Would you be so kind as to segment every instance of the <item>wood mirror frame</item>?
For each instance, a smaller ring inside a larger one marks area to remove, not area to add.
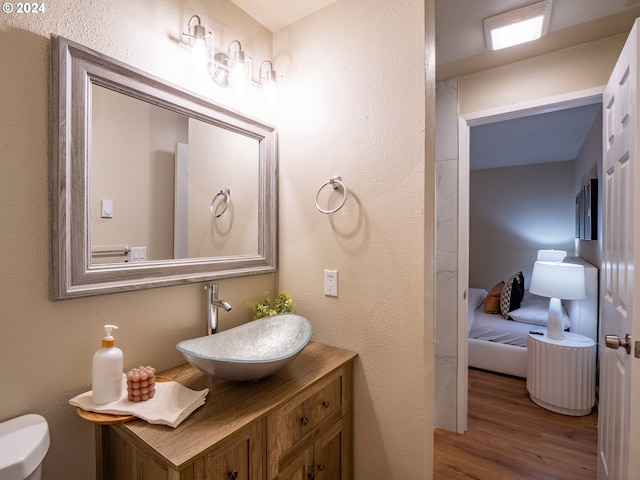
[[[118,292],[274,272],[276,268],[277,234],[277,133],[274,127],[219,105],[135,68],[59,36],[52,35],[52,54],[50,109],[51,281],[51,296],[54,300]],[[216,126],[256,139],[259,145],[258,254],[219,257],[160,260],[135,263],[91,264],[91,233],[90,148],[91,85],[98,85]]]

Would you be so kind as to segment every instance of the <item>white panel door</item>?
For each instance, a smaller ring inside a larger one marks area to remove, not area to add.
[[[639,171],[637,167],[638,145],[638,103],[637,99],[638,83],[637,67],[638,61],[638,19],[632,30],[605,90],[603,101],[604,138],[603,199],[603,230],[601,291],[602,317],[600,345],[601,352],[598,457],[598,480],[630,480],[640,478],[640,365],[634,356],[634,341],[640,339],[640,307],[640,283],[639,272],[634,267],[637,259],[640,263],[640,208],[634,208],[640,196],[635,194],[640,184]],[[606,335],[613,335],[623,340],[629,334],[631,345],[630,354],[623,348],[606,347],[605,340]]]

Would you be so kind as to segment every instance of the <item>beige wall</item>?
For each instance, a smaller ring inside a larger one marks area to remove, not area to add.
[[[299,310],[314,322],[314,338],[359,352],[355,370],[355,478],[359,480],[379,479],[424,478],[425,469],[431,472],[433,327],[431,298],[424,295],[434,287],[431,269],[433,250],[433,126],[430,122],[425,146],[425,45],[424,3],[420,1],[342,0],[274,35],[274,53],[280,65],[286,65],[286,85],[281,95],[280,139],[281,251],[280,285],[298,301]],[[340,175],[350,194],[342,210],[330,215],[320,214],[313,205],[317,189],[333,175]],[[338,269],[339,298],[323,296],[323,269]],[[426,100],[428,117],[433,114],[434,92]]]
[[[600,114],[595,118],[590,130],[580,150],[576,159],[576,173],[574,181],[574,192],[579,192],[581,187],[585,185],[590,179],[598,179],[597,202],[599,214],[598,221],[597,240],[575,240],[576,250],[576,254],[593,264],[600,267],[602,259],[601,253],[602,245],[602,194],[603,186],[602,163],[602,132],[603,122],[602,115]]]
[[[59,34],[168,80],[280,126],[280,278],[270,275],[220,281],[220,295],[236,308],[220,318],[224,328],[249,320],[248,301],[261,298],[263,290],[287,289],[315,325],[315,339],[359,352],[355,373],[355,478],[427,478],[431,477],[433,370],[432,323],[433,151],[433,30],[428,31],[427,98],[425,94],[425,21],[433,23],[433,2],[343,0],[279,33],[275,39],[277,67],[288,74],[283,106],[278,118],[255,98],[242,102],[211,84],[201,84],[186,75],[187,57],[176,41],[192,14],[199,14],[216,36],[216,50],[223,50],[236,37],[259,60],[271,57],[272,35],[225,0],[168,2],[132,2],[113,0],[96,11],[94,3],[77,1],[48,5],[45,15],[0,15],[0,105],[0,146],[3,164],[0,191],[6,207],[1,214],[0,324],[3,329],[0,420],[29,412],[43,413],[49,423],[53,441],[45,463],[46,479],[86,480],[94,477],[93,428],[76,416],[67,399],[90,388],[91,357],[99,345],[103,323],[119,324],[117,343],[125,353],[125,368],[144,363],[162,370],[184,362],[173,346],[180,340],[198,335],[204,330],[204,292],[200,284],[53,302],[48,297],[49,266],[48,181],[48,90],[50,33]],[[332,175],[341,174],[351,193],[346,205],[337,215],[325,216],[316,211],[312,201],[318,187]],[[329,298],[322,295],[322,269],[334,268],[340,271],[340,298]]]
[[[627,35],[623,34],[567,49],[465,76],[459,78],[459,111],[461,115],[532,101],[605,85],[621,50]]]
[[[191,15],[198,13],[217,35],[216,48],[223,49],[234,38],[241,38],[245,47],[258,59],[271,56],[272,34],[227,1],[139,2],[113,0],[97,9],[93,2],[74,1],[46,3],[47,13],[27,15],[0,15],[0,153],[4,172],[0,177],[0,194],[6,207],[0,215],[0,292],[2,343],[0,350],[1,420],[30,412],[41,413],[49,422],[52,443],[44,465],[46,479],[88,480],[94,477],[94,429],[76,415],[67,400],[91,387],[91,357],[100,345],[104,323],[114,323],[120,326],[116,336],[118,345],[124,350],[124,368],[148,363],[162,370],[185,362],[174,347],[179,340],[204,334],[205,294],[200,284],[53,302],[49,300],[48,100],[50,33],[56,33],[190,89],[197,89],[218,100],[236,108],[248,109],[253,115],[270,121],[267,108],[255,103],[244,106],[230,98],[223,89],[197,85],[186,73],[186,51],[175,42]],[[275,289],[275,275],[264,275],[220,281],[220,295],[235,307],[231,313],[220,313],[222,329],[251,319],[248,301],[261,299],[263,291]]]
[[[207,257],[258,254],[259,238],[258,226],[259,182],[259,140],[191,119],[189,123],[188,241],[190,257]],[[231,193],[227,204],[224,196],[216,197],[219,192],[228,189]],[[211,216],[211,204],[213,200],[214,214],[219,215],[216,219]]]
[[[91,250],[123,246],[146,247],[147,260],[165,260],[173,257],[173,224],[175,154],[176,142],[188,142],[188,120],[185,116],[102,87],[94,86],[92,90],[91,107],[91,221]],[[130,256],[115,256],[97,255],[92,257],[92,263],[129,261]],[[112,200],[114,208],[113,217],[101,218],[101,200]]]
[[[470,172],[469,223],[469,286],[490,290],[493,285],[502,280],[506,282],[512,274],[523,270],[527,289],[531,278],[532,268],[539,248],[553,248],[567,251],[570,256],[574,254],[575,193],[574,188],[575,160],[560,162],[475,170]]]

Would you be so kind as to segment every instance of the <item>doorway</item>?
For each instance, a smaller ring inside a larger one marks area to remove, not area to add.
[[[470,216],[469,199],[471,152],[471,129],[500,122],[549,113],[562,111],[566,109],[601,103],[603,88],[595,88],[531,102],[488,111],[477,112],[459,117],[459,165],[458,186],[459,198],[458,217],[459,245],[458,266],[458,337],[459,354],[458,371],[458,388],[460,392],[467,387],[467,371],[468,357],[467,334],[468,330],[467,303],[465,297],[466,290],[469,286],[470,275],[469,266],[470,253],[469,242],[469,228]],[[458,428],[459,433],[466,431],[467,405],[465,393],[463,401],[458,402],[457,408]]]

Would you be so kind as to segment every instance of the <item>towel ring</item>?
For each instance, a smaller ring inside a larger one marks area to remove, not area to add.
[[[315,201],[315,205],[318,211],[325,214],[329,214],[337,212],[344,204],[347,198],[348,193],[347,189],[342,181],[340,176],[333,176],[319,188],[316,194]],[[319,205],[318,200],[320,194],[323,188],[328,185],[331,185],[334,190],[337,190],[341,187],[344,193],[342,199],[337,207],[333,209],[329,210],[322,209]]]
[[[229,205],[230,199],[230,189],[228,188],[223,190],[222,190],[214,196],[210,204],[210,213],[213,218],[218,218],[225,213]],[[224,207],[221,212],[216,215],[214,212],[214,205],[216,200],[218,196],[223,196],[225,203]]]

